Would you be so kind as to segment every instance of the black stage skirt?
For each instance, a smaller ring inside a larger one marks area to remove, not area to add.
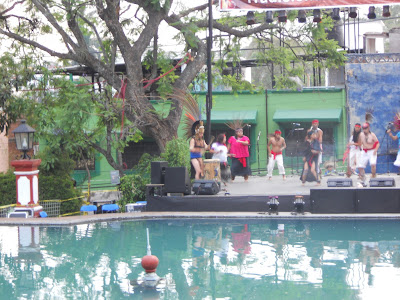
[[[234,176],[240,176],[251,175],[251,171],[249,161],[249,157],[246,158],[246,167],[243,167],[243,166],[237,158],[233,157],[231,159],[232,163],[231,170],[231,175]]]
[[[308,171],[306,179],[307,182],[315,182],[320,180],[317,178],[312,174],[310,165],[308,165]],[[311,161],[311,165],[313,161],[314,162],[315,162],[316,173],[317,171],[317,169],[318,159],[319,155],[314,155],[314,156]],[[304,173],[304,166],[303,164],[303,169],[301,175],[300,174],[300,179],[302,182],[302,178]],[[309,157],[306,159],[310,160],[310,157]],[[317,173],[317,177],[318,177],[318,173]]]

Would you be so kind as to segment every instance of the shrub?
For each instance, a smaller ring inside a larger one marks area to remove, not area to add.
[[[16,178],[12,171],[11,170],[4,174],[0,174],[0,206],[12,204],[16,204]]]
[[[190,158],[189,147],[188,143],[185,139],[179,138],[167,142],[165,150],[161,155],[162,159],[168,162],[168,166],[173,167],[182,167],[182,166],[186,167],[189,172],[190,170]]]
[[[165,152],[161,154],[161,157],[153,157],[147,153],[143,154],[140,160],[134,169],[136,174],[130,175],[126,175],[121,178],[121,183],[119,188],[122,193],[122,196],[119,202],[120,206],[124,208],[127,203],[132,203],[145,200],[146,192],[146,184],[150,183],[151,162],[154,161],[164,160],[168,162],[168,166],[174,167],[185,166],[190,172],[190,159],[188,142],[183,139],[170,140],[166,145]]]
[[[39,200],[53,200],[58,199],[62,200],[77,197],[81,195],[81,191],[74,189],[71,178],[67,176],[47,176],[39,173]],[[12,171],[10,171],[4,174],[0,174],[0,206],[12,204],[16,204],[16,178]],[[80,199],[73,200],[61,203],[60,212],[62,214],[79,211],[82,200]]]
[[[41,175],[39,172],[39,200],[51,200],[56,199],[63,200],[81,196],[81,191],[74,188],[73,186],[73,182],[69,176],[63,176]],[[79,211],[83,200],[79,198],[74,200],[62,202],[60,208],[60,214],[64,214]]]

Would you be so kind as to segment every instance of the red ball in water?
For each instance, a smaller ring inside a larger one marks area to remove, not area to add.
[[[146,273],[151,273],[155,272],[157,267],[159,263],[159,259],[156,256],[152,255],[147,255],[143,257],[141,263],[142,267],[145,269]]]

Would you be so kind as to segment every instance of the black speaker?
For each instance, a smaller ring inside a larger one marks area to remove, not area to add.
[[[371,178],[369,182],[370,187],[394,187],[395,185],[395,183],[394,178],[388,177],[386,178]]]
[[[187,167],[166,167],[165,170],[164,191],[167,193],[182,193],[187,195],[191,194],[191,183],[188,172],[186,168]]]
[[[165,178],[165,170],[168,166],[168,162],[166,161],[154,161],[152,162],[151,163],[151,184],[164,184]]]
[[[327,181],[327,186],[330,187],[349,187],[353,186],[353,182],[351,178],[329,178]]]
[[[218,183],[214,180],[195,180],[193,184],[193,192],[198,195],[214,195],[220,192],[220,187]]]

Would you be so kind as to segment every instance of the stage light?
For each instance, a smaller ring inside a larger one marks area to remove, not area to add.
[[[255,24],[255,16],[253,11],[248,11],[247,16],[246,24],[248,25],[252,25]]]
[[[314,9],[313,12],[313,22],[314,22],[318,23],[322,21],[321,14],[321,13],[320,9]]]
[[[384,5],[386,6],[383,6],[383,11],[382,16],[385,17],[389,17],[391,16],[390,9],[388,5]]]
[[[274,214],[278,215],[278,211],[279,205],[278,196],[270,196],[269,199],[268,203],[267,201],[269,212],[268,210],[269,215],[273,213],[276,213]]]
[[[271,11],[267,11],[266,14],[266,20],[265,18],[266,23],[272,23],[274,21],[273,16],[273,12]]]
[[[304,10],[299,10],[298,12],[298,16],[297,16],[299,24],[300,23],[306,23],[306,11]]]
[[[294,210],[292,214],[304,214],[304,207],[305,203],[303,199],[304,199],[303,196],[295,196],[295,201],[293,202],[294,206]]]
[[[369,20],[370,19],[376,19],[375,7],[374,6],[370,6],[369,8],[369,12],[367,16]]]
[[[350,7],[349,17],[352,18],[356,18],[357,16],[357,8],[355,7]]]
[[[278,17],[278,21],[281,22],[287,22],[287,15],[285,10],[281,10],[283,11],[279,11]]]
[[[340,8],[334,8],[332,13],[331,18],[336,21],[340,20],[341,19],[340,14]]]

